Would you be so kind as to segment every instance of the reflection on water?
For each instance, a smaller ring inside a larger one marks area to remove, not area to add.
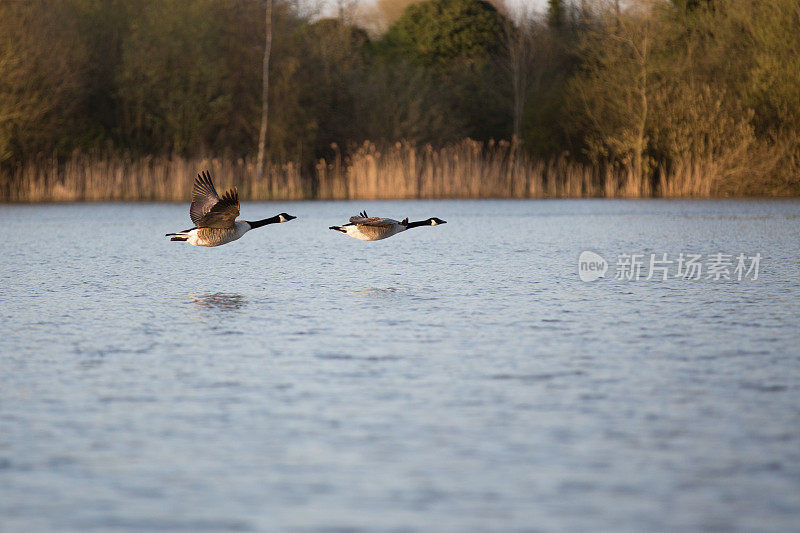
[[[359,287],[351,290],[351,294],[356,297],[363,298],[387,298],[398,294],[401,289],[394,287],[381,288],[375,287]]]
[[[242,309],[247,303],[246,299],[240,294],[216,292],[214,293],[207,293],[194,295],[190,295],[191,302],[199,307],[209,309],[215,309],[225,311],[233,311]]]

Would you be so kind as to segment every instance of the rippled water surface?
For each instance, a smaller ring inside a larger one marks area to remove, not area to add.
[[[800,201],[565,201],[561,200],[243,204],[242,219],[258,219],[286,210],[298,220],[257,230],[231,244],[210,250],[167,241],[162,234],[188,228],[188,204],[0,206],[0,531],[284,531],[521,531],[798,530],[800,526]],[[672,260],[681,253],[762,255],[757,280],[614,280],[618,254],[668,254]],[[448,225],[413,229],[384,241],[364,243],[326,229],[364,208],[374,216],[447,219]],[[577,258],[588,249],[610,261],[607,276],[590,284],[579,280]]]

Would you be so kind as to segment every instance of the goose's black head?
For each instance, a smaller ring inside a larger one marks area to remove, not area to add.
[[[280,223],[289,221],[297,217],[290,215],[286,213],[281,213],[272,217],[261,220],[255,221],[245,221],[250,225],[251,229],[259,228],[269,224]]]
[[[434,217],[427,219],[409,223],[407,218],[400,223],[407,228],[412,228],[426,226],[433,226],[447,223],[444,220]]]

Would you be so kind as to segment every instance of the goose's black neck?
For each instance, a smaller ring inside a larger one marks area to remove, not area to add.
[[[272,217],[256,221],[245,221],[250,225],[252,229],[258,228],[268,224],[279,223],[281,218],[277,215]]]
[[[431,225],[430,220],[430,219],[425,220],[410,222],[407,224],[407,228],[411,228],[429,225]]]

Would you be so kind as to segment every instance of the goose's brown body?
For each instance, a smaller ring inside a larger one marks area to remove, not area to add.
[[[194,246],[200,246],[211,247],[223,245],[238,239],[244,235],[250,228],[246,222],[235,222],[233,227],[225,228],[196,228],[189,231],[190,235],[187,241]]]
[[[446,223],[445,221],[437,218],[432,218],[422,221],[408,223],[408,217],[401,221],[386,218],[368,217],[365,210],[357,216],[354,216],[349,219],[349,223],[342,226],[333,226],[329,228],[346,234],[347,235],[363,241],[375,241],[384,239],[411,228],[426,225],[436,225]]]

